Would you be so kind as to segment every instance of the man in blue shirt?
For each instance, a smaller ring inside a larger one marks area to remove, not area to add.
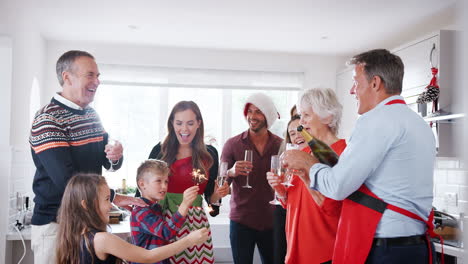
[[[408,107],[401,96],[404,67],[400,58],[386,50],[370,50],[351,58],[350,64],[354,65],[354,83],[350,91],[358,101],[358,111],[360,115],[346,149],[342,154],[338,163],[333,167],[318,163],[317,159],[301,151],[288,151],[284,158],[285,166],[304,171],[302,179],[310,187],[333,199],[344,200],[334,253],[333,263],[427,263],[431,256],[425,234],[428,228],[431,232],[431,210],[433,198],[433,168],[436,154],[435,139],[429,126],[422,118]]]

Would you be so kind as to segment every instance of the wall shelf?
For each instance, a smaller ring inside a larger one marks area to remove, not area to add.
[[[431,117],[426,117],[423,119],[427,122],[447,122],[449,123],[454,119],[462,118],[466,115],[463,113],[459,113],[457,114],[443,115]]]

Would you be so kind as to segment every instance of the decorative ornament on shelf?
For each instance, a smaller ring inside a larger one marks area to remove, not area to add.
[[[429,85],[427,86],[425,91],[419,95],[418,100],[417,98],[417,103],[428,103],[433,102],[437,100],[439,96],[440,90],[438,85],[436,76],[438,72],[438,68],[433,67],[431,69],[433,77]]]
[[[192,182],[193,180],[194,184],[199,185],[206,181],[207,179],[205,175],[206,174],[201,173],[201,171],[200,169],[196,169],[194,168],[191,174],[192,176]]]
[[[438,74],[438,70],[437,66],[434,66],[432,61],[433,53],[436,49],[436,47],[434,43],[430,53],[430,63],[432,75],[432,78],[428,86],[427,85],[425,91],[420,94],[416,102],[419,104],[423,104],[432,102],[432,113],[433,113],[437,112],[438,108],[438,100],[440,92],[440,89],[438,84],[437,83],[437,79],[436,75]]]

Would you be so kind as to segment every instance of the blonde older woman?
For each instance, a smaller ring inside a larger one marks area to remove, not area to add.
[[[287,212],[286,223],[287,253],[285,263],[322,263],[331,261],[341,207],[341,202],[327,198],[318,192],[309,189],[298,176],[294,176],[291,182],[293,186],[287,187],[281,184],[282,179],[272,173],[266,173],[269,184],[276,190]],[[326,143],[340,156],[346,146],[345,140],[337,137],[342,111],[342,107],[332,89],[310,89],[305,91],[300,95],[297,106],[300,114],[300,120],[292,120],[288,127],[288,136],[291,142],[299,143],[303,151],[311,153],[310,149],[296,130],[300,123],[310,134]]]

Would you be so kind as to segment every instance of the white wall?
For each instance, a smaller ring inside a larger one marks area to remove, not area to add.
[[[56,59],[64,52],[71,49],[80,49],[88,51],[94,55],[98,63],[120,64],[153,66],[199,68],[216,69],[257,70],[272,71],[305,72],[305,88],[320,85],[335,88],[335,80],[336,58],[332,56],[319,56],[300,54],[236,51],[205,49],[178,48],[145,46],[132,46],[128,45],[85,43],[50,41],[47,46],[46,84],[43,95],[43,103],[46,103],[54,92],[60,89],[54,71]]]
[[[335,92],[336,92],[339,102],[343,104],[342,118],[339,130],[338,136],[347,140],[349,139],[354,129],[355,123],[358,117],[357,108],[357,102],[354,95],[351,95],[350,92],[353,82],[352,75],[353,77],[353,71],[351,67],[337,74],[336,79],[337,79],[336,88]]]
[[[10,134],[10,145],[12,149],[11,176],[10,187],[10,196],[18,192],[27,195],[32,196],[32,183],[34,168],[31,157],[29,143],[29,139],[30,127],[33,113],[39,109],[33,109],[40,105],[40,100],[37,96],[31,97],[31,92],[34,85],[41,89],[43,81],[43,71],[45,63],[44,59],[45,55],[45,41],[38,32],[34,31],[18,29],[12,37],[13,65],[12,77],[11,100],[11,111]]]
[[[10,138],[9,123],[10,125],[11,87],[12,57],[11,39],[5,36],[0,36],[0,88],[2,92],[2,96],[0,98],[0,122],[5,129],[0,129],[0,181],[4,184],[0,184],[0,206],[4,212],[10,212],[5,208],[9,208],[9,201],[8,190],[10,174],[11,157],[10,144],[9,145]],[[1,214],[0,219],[0,246],[0,262],[5,259],[5,242],[4,238],[7,231],[8,217],[9,213],[5,214]]]
[[[7,190],[0,195],[6,194],[6,199],[0,199],[0,205],[3,208],[9,208],[8,218],[7,222],[10,223],[14,221],[16,217],[13,213],[16,202],[15,198],[17,192],[32,197],[32,182],[34,171],[34,166],[32,162],[29,145],[28,141],[32,114],[40,103],[40,98],[37,96],[31,97],[31,90],[34,83],[40,91],[43,83],[43,71],[45,63],[45,42],[38,30],[32,25],[27,24],[27,19],[20,19],[21,17],[18,13],[18,20],[14,23],[8,25],[8,36],[11,40],[11,55],[10,65],[11,69],[9,78],[1,78],[2,81],[11,81],[9,84],[4,86],[6,91],[2,91],[2,102],[9,98],[5,106],[9,106],[7,119],[2,127],[2,135],[7,133],[8,135],[5,148],[7,152],[2,158],[2,162],[6,163],[7,180],[2,182],[2,188]],[[3,247],[0,250],[1,263],[5,258],[5,263],[10,263],[12,243],[7,243],[6,251]],[[7,223],[1,225],[0,230],[8,232]],[[7,160],[3,160],[5,156]]]

